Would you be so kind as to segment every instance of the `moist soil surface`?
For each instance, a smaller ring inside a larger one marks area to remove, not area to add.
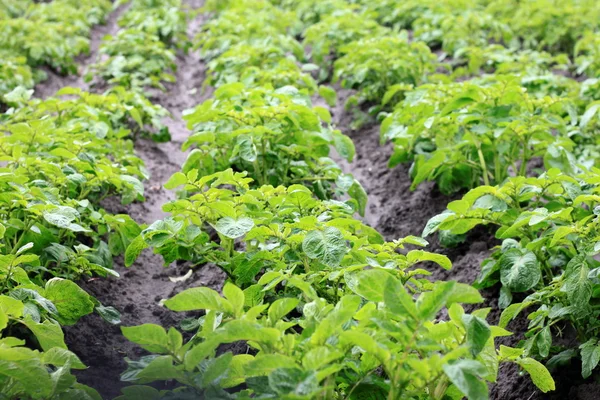
[[[344,101],[352,92],[335,87],[338,94],[338,106],[330,108],[336,127],[353,139],[356,149],[356,157],[352,163],[337,159],[346,172],[352,173],[362,184],[368,193],[369,201],[364,220],[390,240],[410,235],[419,236],[430,218],[444,211],[448,202],[460,198],[462,193],[446,197],[431,183],[422,184],[414,191],[410,190],[409,164],[390,169],[387,165],[392,149],[390,144],[380,145],[378,124],[373,122],[354,130],[350,128],[354,114],[343,109]],[[184,276],[190,269],[185,265],[163,266],[163,258],[146,249],[132,267],[125,269],[122,258],[115,259],[115,268],[121,278],[92,278],[80,282],[82,287],[106,306],[113,306],[121,312],[122,327],[152,323],[168,328],[178,324],[187,315],[171,312],[158,303],[189,287],[207,286],[220,291],[226,276],[217,267],[210,265],[199,267],[187,280],[173,282],[170,278]],[[178,172],[186,156],[181,150],[181,145],[189,133],[182,118],[182,112],[211,97],[212,88],[202,89],[206,68],[196,51],[178,55],[177,83],[167,85],[167,92],[150,92],[151,101],[168,109],[172,115],[164,121],[173,137],[171,142],[158,144],[143,138],[136,141],[135,148],[138,156],[144,160],[151,177],[146,183],[146,202],[123,205],[113,198],[102,204],[108,212],[127,214],[140,223],[149,224],[166,216],[160,207],[175,196],[162,186],[174,172]],[[74,326],[65,328],[65,339],[69,348],[79,356],[89,369],[76,372],[79,381],[97,389],[104,399],[114,399],[125,384],[118,379],[127,366],[125,358],[137,359],[147,352],[126,340],[118,326],[110,325],[94,313],[83,318]],[[567,366],[553,374],[558,390],[551,394],[543,394],[514,365],[501,365],[497,384],[491,386],[490,398],[497,400],[557,399],[585,400],[600,399],[600,385],[592,380],[581,380],[579,365]],[[498,243],[489,229],[478,229],[468,235],[464,244],[452,249],[443,248],[433,236],[427,250],[448,255],[454,267],[448,271],[427,265],[434,278],[472,283],[478,275],[481,263]],[[93,29],[90,54],[79,58],[81,67],[79,76],[63,77],[48,71],[49,79],[36,86],[35,96],[42,98],[50,97],[62,87],[72,86],[91,91],[96,90],[81,78],[86,70],[98,57],[98,49],[103,36],[118,32],[117,20],[126,7],[121,7],[111,14],[106,24]],[[491,307],[489,322],[497,324],[500,314],[497,304],[498,290],[493,288],[481,292],[486,300],[483,307]],[[501,342],[513,346],[522,338],[527,326],[527,319],[517,319],[507,327],[515,334]],[[207,17],[201,14],[190,17],[188,36],[192,39]],[[185,0],[185,4],[192,10],[202,6],[203,0]],[[323,100],[314,100],[324,106]]]

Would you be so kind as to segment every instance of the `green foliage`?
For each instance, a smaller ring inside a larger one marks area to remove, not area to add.
[[[101,400],[100,395],[93,389],[77,382],[75,376],[71,373],[71,369],[84,369],[85,367],[75,354],[65,349],[57,347],[42,352],[24,347],[24,341],[10,336],[3,336],[0,340],[0,395],[9,399],[46,399],[50,400],[69,399]],[[3,308],[0,312],[0,322],[11,315]]]
[[[577,73],[580,74],[584,73],[591,77],[596,78],[600,77],[600,34],[588,32],[585,36],[578,41],[575,47],[575,62],[577,66]]]
[[[35,73],[29,65],[27,65],[27,58],[22,56],[15,57],[10,55],[11,52],[5,52],[0,50],[0,99],[2,103],[6,103],[6,100],[1,97],[18,87],[27,88],[33,88],[36,82],[36,78],[40,79],[44,77],[43,75]]]
[[[345,0],[281,0],[279,1],[273,1],[273,3],[287,10],[293,11],[299,20],[298,24],[291,33],[300,33],[309,27],[316,24],[326,17],[345,10],[350,10],[352,6]]]
[[[600,250],[598,228],[598,178],[600,170],[595,169],[579,174],[554,168],[536,178],[513,177],[498,187],[482,186],[472,190],[460,200],[450,203],[446,212],[431,219],[424,231],[425,236],[439,230],[459,234],[464,233],[481,224],[497,226],[496,237],[504,241],[483,264],[481,274],[476,283],[480,287],[490,286],[500,281],[502,285],[500,307],[505,308],[500,325],[504,326],[527,308],[530,321],[523,346],[524,354],[544,358],[564,350],[572,357],[577,353],[571,351],[568,344],[552,344],[552,335],[570,325],[576,330],[581,349],[584,377],[588,377],[597,364],[590,354],[590,341],[600,334],[596,304],[600,286],[598,279],[599,263],[593,258]],[[527,296],[521,302],[510,305],[515,292],[526,292]]]
[[[414,30],[415,37],[436,46],[441,46],[445,51],[452,53],[466,46],[484,46],[491,42],[502,43],[511,48],[542,50],[572,54],[576,42],[587,32],[594,32],[600,27],[598,6],[594,0],[585,0],[566,2],[554,0],[495,0],[491,1],[469,0],[410,0],[399,3],[393,0],[380,0],[376,1],[358,0],[364,10],[373,14],[379,22],[386,26]]]
[[[425,81],[426,74],[435,71],[435,57],[423,42],[409,42],[405,36],[382,36],[354,41],[339,48],[338,52],[342,56],[334,62],[333,82],[340,81],[342,87],[352,89],[358,89],[361,100],[365,101],[376,102],[380,101],[384,104],[394,104],[393,98],[403,89],[419,85]]]
[[[575,46],[576,41],[587,31],[593,31],[600,27],[600,11],[595,0],[582,0],[574,2],[565,2],[554,0],[529,0],[523,1],[513,0],[509,1],[498,0],[492,2],[488,7],[488,12],[509,26],[519,46],[525,48],[551,51],[556,52],[565,52],[571,55]]]
[[[0,18],[3,19],[14,18],[22,16],[32,4],[34,0],[0,0]]]
[[[275,186],[305,183],[321,198],[329,198],[337,191],[348,193],[362,203],[363,190],[353,179],[345,176],[335,162],[328,157],[332,144],[342,157],[351,162],[354,156],[354,145],[350,139],[330,126],[331,118],[328,111],[321,107],[313,107],[307,95],[290,86],[274,90],[266,88],[246,89],[240,82],[221,86],[215,93],[213,98],[194,108],[184,117],[193,133],[183,145],[183,150],[194,147],[182,168],[185,174],[195,169],[201,177],[232,167],[239,171],[248,171],[250,177],[259,185],[270,184]]]
[[[176,46],[185,49],[188,47],[186,16],[180,0],[135,0],[127,11],[118,22],[119,26],[129,29],[133,29],[148,33],[157,38],[164,43],[174,47]]]
[[[213,98],[185,113],[191,134],[183,150],[192,149],[181,170],[164,185],[168,190],[178,188],[178,198],[162,208],[171,215],[149,226],[127,243],[125,261],[128,266],[149,246],[168,263],[187,260],[193,268],[210,262],[220,267],[229,276],[222,295],[207,287],[188,289],[162,303],[171,310],[196,313],[182,325],[195,334],[188,341],[176,330],[149,324],[121,329],[126,337],[153,354],[133,361],[121,378],[134,384],[120,398],[487,398],[487,382],[495,382],[499,362],[513,362],[529,374],[542,392],[555,390],[547,369],[536,360],[554,353],[552,334],[567,319],[532,317],[531,335],[522,349],[496,348],[493,338],[510,334],[484,320],[489,309],[466,314],[461,304],[479,303],[483,299],[473,287],[453,282],[431,282],[421,264],[431,262],[450,269],[448,258],[418,248],[428,243],[415,236],[386,243],[376,231],[352,217],[355,211],[364,212],[366,194],[352,176],[346,175],[328,156],[332,145],[342,157],[351,160],[354,154],[352,142],[331,126],[332,117],[324,107],[312,107],[310,96],[318,91],[332,108],[337,96],[332,89],[320,88],[308,73],[318,70],[306,62],[302,45],[321,69],[319,79],[331,75],[342,87],[360,91],[354,99],[386,106],[403,99],[384,122],[382,137],[394,141],[395,153],[390,163],[412,161],[414,185],[426,180],[436,180],[446,194],[482,183],[497,184],[525,178],[531,159],[543,157],[546,164],[573,174],[592,163],[597,106],[587,100],[594,97],[595,82],[580,84],[550,74],[556,68],[570,69],[571,62],[563,56],[522,49],[513,38],[523,38],[523,32],[514,32],[496,5],[487,6],[488,1],[340,2],[336,1],[207,1],[204,9],[216,13],[194,40],[209,64],[207,85],[216,86]],[[476,283],[482,287],[502,282],[501,305],[510,305],[513,292],[529,296],[527,305],[533,305],[532,291],[555,282],[539,252],[552,245],[528,246],[545,234],[533,234],[528,240],[513,241],[492,255],[488,277]],[[455,229],[445,229],[445,242],[461,241],[472,227],[488,220],[471,220],[462,214],[481,208],[508,222],[531,198],[478,196],[471,205],[451,203],[449,212],[434,218],[426,230],[432,234],[456,213]],[[396,28],[408,27],[431,46],[440,46],[457,57],[446,68],[450,76],[430,75],[439,65],[423,42],[409,41]],[[582,277],[565,267],[564,287],[548,296],[587,299],[588,286]],[[536,230],[547,217],[549,233],[557,226],[556,210],[541,199],[536,208],[550,207],[524,224]],[[591,371],[600,358],[593,340],[580,349],[586,372]],[[514,73],[515,76],[491,76],[463,83],[445,83],[458,76],[490,73]],[[173,380],[180,385],[175,390],[158,390],[143,384]],[[241,354],[222,353],[223,345],[246,345]],[[511,309],[501,319],[502,327],[521,310]],[[578,143],[586,143],[588,151],[570,153]],[[304,39],[301,47],[294,36],[302,32]],[[544,303],[533,313],[551,310]],[[552,260],[551,272],[561,267]]]
[[[245,173],[234,173],[230,170],[196,179],[197,171],[192,169],[187,175],[178,172],[167,182],[167,187],[183,187],[188,197],[166,204],[163,209],[172,215],[147,227],[141,234],[142,241],[134,240],[127,250],[126,258],[129,265],[144,247],[153,247],[155,252],[161,254],[167,264],[177,260],[189,260],[196,264],[212,262],[221,267],[237,284],[245,289],[257,283],[273,287],[284,280],[300,274],[305,281],[336,280],[345,269],[352,271],[366,265],[399,269],[398,273],[420,262],[433,261],[448,269],[449,263],[445,257],[436,257],[424,251],[412,251],[407,255],[397,254],[395,250],[403,247],[403,241],[384,244],[380,235],[372,229],[352,217],[355,211],[356,199],[346,202],[317,200],[306,187],[299,185],[251,188],[252,180],[245,177]],[[335,287],[325,286],[322,290],[332,297],[338,296]],[[234,242],[244,242],[243,249],[238,250]],[[408,244],[424,245],[422,241],[413,242],[407,239]],[[213,229],[218,233],[217,237],[209,235]],[[262,275],[268,269],[273,272]]]
[[[175,82],[174,73],[176,69],[176,48],[188,49],[186,15],[181,9],[181,0],[137,0],[132,5],[118,21],[121,28],[115,36],[107,35],[100,47],[98,60],[96,64],[92,65],[86,76],[86,80],[90,81],[96,76],[115,86],[122,86],[130,90],[143,93],[146,88],[156,88],[166,90],[164,82]]]
[[[152,129],[149,125],[157,122],[159,110],[137,95],[117,88],[107,95],[88,94],[78,89],[65,88],[59,94],[70,95],[68,100],[53,98],[29,101],[3,115],[0,128],[3,134],[0,141],[2,167],[0,173],[0,213],[3,217],[0,226],[0,309],[10,316],[0,324],[13,336],[25,339],[48,353],[56,348],[65,349],[61,325],[71,325],[94,310],[112,323],[118,323],[118,311],[101,304],[71,281],[86,275],[118,275],[112,268],[112,257],[123,253],[130,243],[142,230],[128,215],[109,215],[98,205],[107,196],[119,196],[124,204],[143,199],[142,179],[148,178],[142,161],[134,155],[132,143],[126,139],[131,133],[127,124],[139,124],[137,129]],[[13,352],[21,354],[32,366],[40,364],[36,377],[43,372],[64,380],[56,389],[52,385],[35,390],[56,390],[56,393],[28,394],[33,398],[98,398],[94,393],[77,384],[68,372],[70,366],[38,359],[44,355],[24,348]],[[24,397],[30,388],[16,383],[5,387]],[[6,368],[21,368],[15,364],[8,358]],[[72,397],[63,397],[61,390],[73,392]],[[8,311],[6,304],[17,311]],[[16,375],[9,379],[22,379]]]
[[[302,298],[284,297],[270,303],[249,305],[246,293],[228,282],[223,289],[224,297],[208,288],[189,289],[166,301],[165,306],[173,310],[206,310],[205,316],[200,318],[198,331],[191,340],[183,344],[182,335],[172,328],[168,331],[151,324],[121,329],[128,339],[155,353],[136,361],[129,360],[129,367],[121,379],[139,384],[173,379],[181,385],[171,393],[178,396],[218,396],[227,394],[228,398],[246,399],[262,396],[303,399],[355,397],[368,392],[377,398],[424,398],[442,399],[445,394],[455,392],[470,399],[487,399],[487,381],[495,381],[500,361],[516,362],[529,372],[542,391],[554,390],[554,382],[543,365],[520,355],[516,349],[504,348],[510,355],[496,354],[493,338],[511,334],[503,329],[488,324],[484,319],[489,309],[467,314],[459,303],[476,303],[482,300],[476,291],[464,291],[464,286],[453,282],[435,282],[421,293],[409,294],[413,289],[384,268],[346,274],[340,282],[343,296],[331,304],[318,297],[305,283]],[[244,341],[250,354],[216,354],[219,345]],[[133,386],[123,390],[120,400],[132,399],[152,389],[142,386]],[[447,309],[449,318],[435,320],[437,312]],[[288,280],[286,286],[296,286],[295,281]],[[164,392],[155,394],[155,398],[169,395]]]
[[[385,26],[397,28],[409,28],[413,27],[413,23],[422,16],[437,15],[445,14],[450,19],[455,13],[475,8],[479,8],[479,0],[409,0],[399,3],[394,0],[380,0],[376,1],[358,0],[357,2],[362,5],[364,9],[375,14],[376,20]]]
[[[3,96],[18,87],[30,89],[39,81],[43,80],[46,76],[44,72],[35,68],[47,66],[62,74],[77,73],[76,56],[89,51],[89,35],[92,25],[102,23],[111,9],[111,3],[106,0],[90,0],[83,4],[70,0],[59,0],[48,3],[34,3],[30,1],[13,1],[5,0],[0,6],[0,102],[4,102]]]
[[[216,87],[229,83],[242,82],[247,88],[258,87],[264,87],[270,85],[276,88],[292,85],[300,89],[306,89],[313,94],[317,89],[317,85],[313,78],[307,73],[303,69],[297,62],[303,58],[303,50],[299,43],[287,36],[277,37],[260,40],[253,40],[251,44],[243,42],[232,46],[226,51],[208,63],[208,71],[209,77],[204,84]]]
[[[391,140],[394,144],[394,152],[390,160],[390,167],[402,162],[412,162],[413,189],[423,181],[436,181],[443,193],[452,193],[462,188],[477,187],[482,181],[486,184],[500,183],[509,176],[526,176],[529,161],[535,157],[545,157],[546,163],[555,162],[574,146],[567,136],[567,112],[575,108],[568,99],[547,96],[540,98],[530,96],[514,76],[496,76],[484,80],[455,83],[445,83],[424,85],[406,94],[406,99],[398,104],[395,111],[386,118],[381,127],[382,140]]]
[[[243,43],[250,45],[268,40],[272,43],[282,41],[281,46],[288,50],[297,49],[298,45],[294,38],[285,36],[289,29],[295,24],[296,20],[293,13],[284,11],[274,7],[265,1],[249,3],[241,2],[219,14],[218,18],[212,19],[203,24],[195,39],[195,48],[200,48],[203,59],[210,60],[229,50],[232,46]],[[291,41],[292,47],[287,43]]]
[[[452,54],[466,47],[475,46],[485,47],[490,41],[506,43],[510,41],[511,33],[507,25],[481,9],[464,10],[460,8],[435,7],[420,16],[412,23],[415,39],[421,40],[434,47],[439,46],[447,53]]]
[[[110,83],[138,90],[148,87],[155,87],[166,90],[162,82],[174,82],[175,78],[172,72],[176,69],[175,58],[175,53],[169,49],[155,34],[135,29],[126,29],[118,32],[114,37],[110,36],[105,37],[105,41],[100,49],[100,54],[104,55],[99,63],[94,65],[88,75],[88,79],[93,75],[98,76]]]
[[[304,59],[304,49],[288,31],[296,21],[293,13],[282,11],[267,3],[253,4],[242,2],[222,13],[215,19],[206,24],[196,38],[196,47],[200,47],[202,56],[208,61],[208,78],[204,84],[216,87],[229,83],[242,82],[247,88],[271,86],[277,89],[292,84],[299,89],[305,89],[311,94],[317,92],[317,84],[309,73],[317,67],[311,65],[301,66],[300,64]]]
[[[469,73],[473,74],[477,74],[482,71],[486,73],[509,74],[518,74],[526,76],[532,76],[550,73],[554,69],[566,70],[568,68],[570,61],[565,55],[553,55],[543,51],[511,49],[498,44],[486,46],[471,46],[465,47],[454,53],[455,57],[460,61],[464,60],[467,64],[466,68]]]
[[[356,13],[351,10],[342,10],[338,13],[335,13],[322,19],[319,23],[314,24],[307,28],[303,34],[304,39],[303,44],[311,49],[312,61],[324,68],[321,78],[325,79],[328,75],[328,70],[331,63],[331,57],[337,58],[341,47],[354,41],[367,38],[384,36],[389,30],[381,26],[367,14]]]

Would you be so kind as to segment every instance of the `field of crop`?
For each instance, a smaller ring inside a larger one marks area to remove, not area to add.
[[[0,400],[87,400],[232,399],[355,400],[483,400],[600,399],[600,5],[591,0],[0,0]]]

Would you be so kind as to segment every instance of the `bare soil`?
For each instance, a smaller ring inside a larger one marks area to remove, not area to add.
[[[392,149],[390,144],[381,146],[379,142],[379,126],[373,123],[354,131],[350,127],[353,114],[343,109],[344,100],[352,93],[337,88],[339,104],[331,109],[335,125],[353,139],[356,147],[356,159],[351,163],[338,160],[345,170],[353,174],[364,186],[369,196],[369,204],[364,220],[390,240],[410,235],[420,235],[428,219],[444,210],[448,202],[459,198],[461,194],[451,197],[442,195],[433,184],[422,184],[415,191],[410,191],[409,165],[403,165],[390,170],[387,165]],[[152,322],[166,327],[177,326],[183,315],[174,313],[159,305],[159,301],[169,297],[186,288],[204,285],[220,291],[226,275],[217,268],[209,265],[197,270],[187,281],[175,283],[168,278],[184,275],[189,268],[184,265],[175,265],[165,268],[161,257],[147,249],[130,269],[125,268],[121,258],[115,260],[115,268],[122,276],[118,279],[91,279],[81,282],[82,287],[106,305],[114,306],[121,312],[123,327]],[[163,189],[163,185],[170,176],[179,169],[186,156],[180,149],[182,143],[189,134],[182,119],[182,112],[208,98],[212,92],[211,88],[203,92],[201,88],[205,74],[205,66],[195,51],[178,55],[177,82],[168,86],[167,92],[153,93],[152,100],[168,109],[173,116],[165,121],[170,130],[173,141],[159,144],[143,139],[136,141],[136,152],[144,161],[152,176],[146,184],[146,202],[123,206],[116,201],[109,201],[104,205],[109,212],[129,214],[140,223],[150,223],[165,216],[160,206],[174,197],[173,193]],[[90,367],[78,373],[79,381],[97,388],[105,399],[111,399],[118,395],[123,384],[118,378],[126,367],[124,357],[137,358],[146,352],[130,343],[121,335],[119,326],[112,326],[96,315],[85,316],[76,326],[65,328],[67,345]],[[557,382],[557,391],[551,395],[544,395],[532,385],[528,376],[520,373],[515,366],[501,366],[497,385],[492,385],[491,398],[495,400],[561,399],[569,398],[585,400],[600,399],[600,386],[590,379],[585,381],[580,378],[578,365],[561,369],[554,376]],[[470,234],[465,244],[453,249],[446,249],[440,246],[436,238],[431,238],[428,250],[447,254],[455,266],[449,272],[430,265],[434,278],[471,283],[478,275],[481,262],[488,256],[497,242],[489,230],[479,229]],[[36,96],[44,98],[50,96],[65,85],[91,90],[81,77],[63,77],[49,72],[49,79],[36,87]],[[96,58],[99,44],[103,36],[115,33],[118,29],[116,21],[123,8],[112,14],[106,26],[95,27],[92,36],[91,54],[80,59],[83,72]],[[491,308],[490,322],[497,323],[500,313],[497,305],[498,289],[490,289],[482,292],[486,299],[484,306]],[[508,327],[516,334],[504,342],[513,345],[522,337],[528,321],[519,318]],[[206,17],[200,14],[189,22],[189,36],[193,37]],[[203,0],[187,0],[186,4],[195,9],[201,6]]]

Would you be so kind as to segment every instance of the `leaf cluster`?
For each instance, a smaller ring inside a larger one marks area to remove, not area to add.
[[[123,334],[129,339],[155,354],[130,363],[122,378],[137,384],[124,390],[120,400],[135,398],[143,393],[155,399],[168,398],[169,394],[138,385],[172,378],[183,385],[170,394],[185,398],[201,395],[241,399],[278,397],[287,399],[342,398],[358,399],[367,394],[378,399],[416,398],[423,399],[460,398],[487,399],[487,381],[495,381],[500,362],[515,362],[531,373],[542,391],[554,390],[554,382],[543,366],[533,359],[521,356],[522,351],[505,347],[496,352],[493,338],[511,334],[504,329],[490,325],[484,320],[489,309],[467,314],[459,303],[476,303],[482,300],[477,291],[456,282],[437,282],[421,293],[415,294],[391,273],[384,269],[369,269],[345,275],[341,285],[345,294],[337,302],[329,303],[316,296],[310,285],[298,280],[288,279],[287,285],[301,288],[303,297],[282,297],[270,303],[257,304],[243,291],[232,284],[225,284],[223,297],[209,288],[194,288],[186,290],[165,301],[165,306],[174,311],[205,310],[205,315],[196,321],[190,321],[186,328],[196,333],[184,345],[181,333],[172,328],[167,332],[162,327],[150,324],[122,328]],[[216,356],[219,345],[242,341],[247,345],[249,353],[236,355],[229,352]],[[443,309],[447,310],[449,318],[437,321],[434,316]]]
[[[89,51],[89,34],[92,26],[103,22],[111,9],[111,3],[106,0],[95,0],[87,1],[83,4],[70,0],[60,0],[47,3],[36,3],[29,1],[4,0],[0,8],[0,102],[6,102],[2,97],[18,87],[31,88],[47,76],[39,67],[47,66],[62,74],[77,73],[76,56]]]
[[[184,150],[194,146],[182,168],[185,173],[195,168],[203,176],[232,167],[238,171],[248,171],[250,177],[259,185],[270,184],[275,186],[303,183],[312,188],[320,198],[329,198],[336,192],[348,193],[360,203],[360,211],[364,213],[364,190],[351,178],[347,178],[334,161],[329,158],[330,147],[334,146],[340,156],[349,161],[353,159],[355,151],[353,143],[349,138],[330,126],[331,117],[325,108],[312,105],[309,96],[291,86],[283,87],[277,90],[267,88],[246,89],[242,83],[232,83],[220,87],[211,99],[191,110],[184,117],[193,133],[183,145]]]
[[[358,90],[359,101],[380,102],[384,105],[397,103],[394,99],[398,93],[407,88],[417,86],[424,82],[426,75],[434,71],[436,64],[436,59],[427,46],[422,42],[409,42],[405,35],[400,36],[380,36],[358,40],[342,46],[338,50],[340,57],[334,63],[333,83],[339,81],[342,87]]]
[[[119,19],[120,30],[114,35],[107,35],[100,46],[98,62],[91,66],[85,78],[90,81],[96,76],[103,78],[107,83],[143,93],[146,88],[157,88],[166,91],[165,82],[174,82],[176,78],[173,74],[176,69],[176,51],[178,46],[186,50],[188,46],[186,33],[187,27],[186,15],[182,10],[181,0],[136,0],[132,5]]]
[[[553,168],[536,178],[513,177],[498,187],[482,186],[472,190],[460,200],[450,203],[446,212],[431,219],[422,233],[426,236],[436,231],[446,231],[452,234],[464,234],[478,225],[493,225],[496,229],[496,237],[504,241],[483,264],[481,274],[476,282],[479,287],[487,287],[501,282],[500,307],[505,308],[500,325],[505,326],[520,313],[526,310],[530,321],[523,348],[526,354],[544,358],[554,354],[548,365],[554,365],[580,355],[582,362],[582,375],[587,378],[599,362],[590,360],[589,351],[595,351],[595,339],[599,333],[597,300],[600,286],[596,276],[600,266],[594,257],[600,250],[600,235],[598,229],[598,168],[579,174]],[[575,328],[581,348],[560,344],[553,345],[553,338],[568,327]],[[512,304],[515,293],[526,293],[527,297]]]
[[[510,176],[526,176],[529,162],[535,157],[546,157],[547,162],[564,154],[574,146],[567,134],[569,127],[574,121],[570,116],[570,111],[575,112],[576,106],[568,99],[547,96],[542,98],[531,96],[516,77],[496,75],[482,80],[453,83],[426,84],[406,93],[406,97],[384,121],[381,127],[382,140],[391,140],[394,144],[394,152],[390,160],[390,167],[402,162],[412,162],[411,174],[414,188],[423,181],[436,181],[443,193],[452,193],[462,188],[472,188],[481,184],[500,183]]]

